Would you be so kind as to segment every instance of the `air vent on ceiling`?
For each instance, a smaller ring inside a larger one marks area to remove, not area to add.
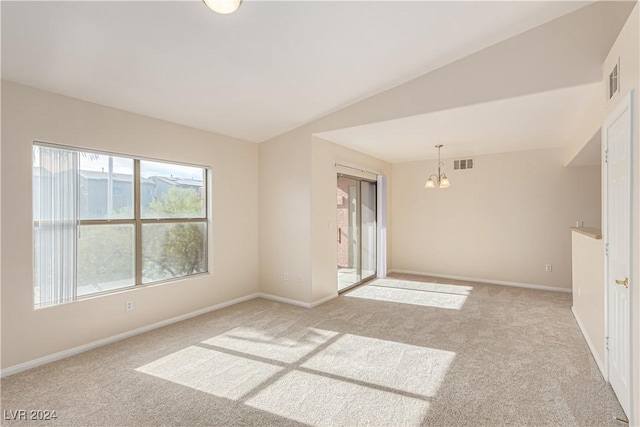
[[[454,160],[454,170],[460,170],[473,169],[474,165],[474,160],[472,159],[462,159],[458,160]]]

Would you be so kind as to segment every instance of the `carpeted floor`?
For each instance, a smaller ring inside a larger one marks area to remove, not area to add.
[[[618,425],[614,417],[625,417],[610,387],[604,381],[572,316],[570,294],[401,275],[356,288],[315,309],[304,309],[259,298],[3,379],[1,385],[3,424],[23,425],[30,422],[6,420],[17,410],[56,410],[57,419],[53,422],[33,421],[37,425],[125,426],[132,425],[236,425],[393,426],[524,425],[583,426]]]

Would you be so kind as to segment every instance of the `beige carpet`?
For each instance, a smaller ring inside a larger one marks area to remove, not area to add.
[[[1,380],[3,419],[9,410],[56,410],[56,422],[31,422],[38,425],[126,426],[131,425],[243,425],[256,426],[289,425],[337,426],[493,425],[577,425],[584,426],[619,425],[613,417],[625,417],[613,393],[600,374],[570,311],[571,295],[482,284],[399,275],[356,288],[313,310],[257,299],[202,316]],[[5,419],[2,424],[29,424]]]

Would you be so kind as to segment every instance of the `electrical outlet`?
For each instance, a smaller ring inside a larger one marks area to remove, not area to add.
[[[133,311],[134,307],[134,305],[133,301],[126,301],[125,304],[125,310],[126,312]]]
[[[284,273],[284,280],[287,281],[289,280],[289,275],[288,273]]]
[[[584,224],[584,222],[579,220],[577,221],[576,222],[576,227],[578,228],[582,228]]]
[[[552,272],[553,270],[552,264],[546,264],[545,267],[545,271],[548,272]]]

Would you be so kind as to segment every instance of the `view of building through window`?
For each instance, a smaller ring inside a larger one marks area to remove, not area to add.
[[[44,306],[72,300],[78,297],[127,287],[177,278],[207,272],[207,172],[205,168],[116,156],[35,144],[33,159],[34,255],[34,297],[36,306]]]

